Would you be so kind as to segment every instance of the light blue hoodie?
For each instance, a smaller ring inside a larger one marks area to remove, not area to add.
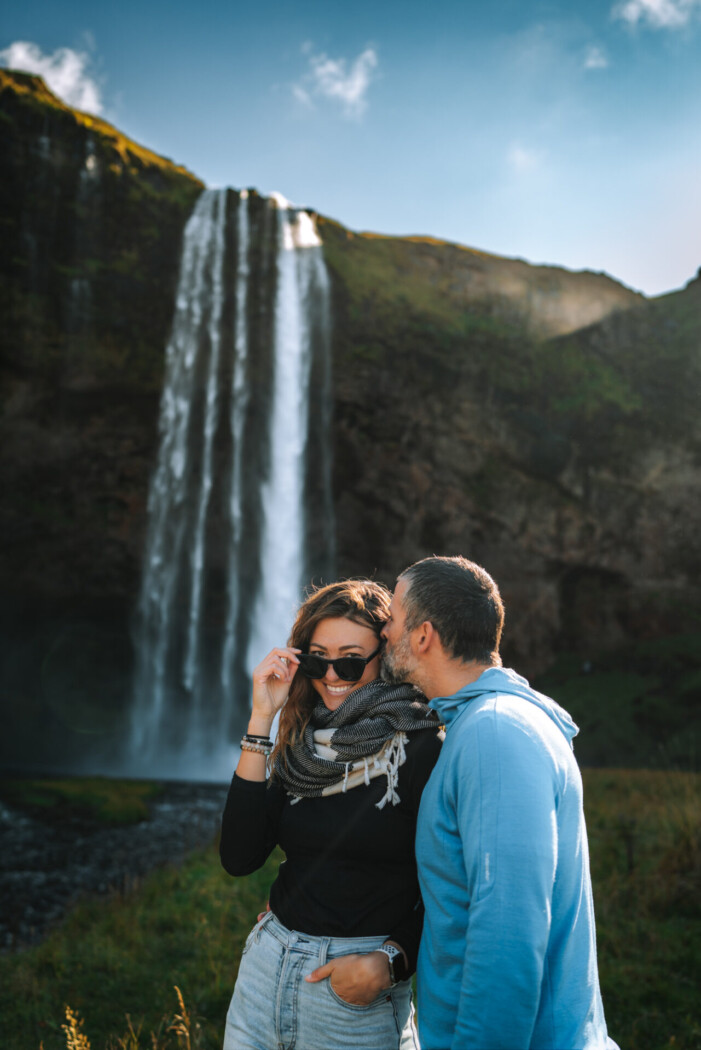
[[[578,730],[570,716],[551,699],[531,689],[527,681],[512,671],[493,667],[455,694],[430,701],[448,731],[442,752],[423,793],[417,831],[418,870],[426,912],[418,966],[419,1033],[423,1050],[618,1050],[608,1037],[599,988],[587,837],[582,806],[582,780],[570,743]]]

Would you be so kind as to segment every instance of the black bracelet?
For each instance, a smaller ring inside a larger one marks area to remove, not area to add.
[[[243,738],[245,740],[252,743],[260,743],[273,744],[269,736],[258,735],[246,733]]]

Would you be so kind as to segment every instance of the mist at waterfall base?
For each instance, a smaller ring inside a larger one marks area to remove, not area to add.
[[[229,780],[250,710],[250,672],[272,646],[286,643],[297,607],[310,581],[333,578],[334,541],[329,430],[331,401],[329,283],[321,244],[311,216],[281,198],[229,190],[205,190],[198,200],[184,233],[172,332],[165,354],[165,372],[160,404],[158,452],[150,483],[141,587],[132,616],[131,640],[82,623],[54,649],[45,667],[53,697],[83,723],[71,743],[71,755],[58,753],[50,766],[75,772],[164,779]],[[97,729],[85,732],[92,719]]]

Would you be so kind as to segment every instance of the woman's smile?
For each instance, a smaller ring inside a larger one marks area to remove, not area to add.
[[[325,679],[316,681],[314,684],[322,699],[326,707],[333,710],[340,705],[349,693],[358,687],[358,683],[342,682],[336,684],[328,683]]]

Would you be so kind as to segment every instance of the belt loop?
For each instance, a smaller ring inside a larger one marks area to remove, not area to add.
[[[330,941],[330,937],[320,937],[319,958],[319,968],[325,965],[327,961],[327,957]]]
[[[272,911],[267,911],[259,923],[255,935],[255,940],[257,944],[259,939],[260,934],[264,927],[267,923],[271,919],[273,915]]]

